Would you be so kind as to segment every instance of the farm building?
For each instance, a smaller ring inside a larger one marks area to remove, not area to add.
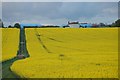
[[[85,28],[91,28],[92,26],[92,24],[88,23],[80,23],[80,27]]]
[[[54,28],[61,27],[59,25],[49,24],[45,24],[40,27],[45,28]]]
[[[23,28],[25,27],[26,28],[39,27],[43,26],[39,24],[20,24],[20,27]]]
[[[17,23],[13,26],[19,28],[20,27],[21,28],[25,28],[23,27],[27,28],[31,28],[40,27],[43,25],[37,24],[21,24]]]
[[[71,28],[79,28],[80,26],[78,21],[74,22],[69,22],[68,20],[68,26]]]

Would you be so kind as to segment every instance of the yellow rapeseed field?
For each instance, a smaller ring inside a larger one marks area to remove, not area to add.
[[[0,61],[2,61],[2,28],[0,28]]]
[[[6,28],[2,29],[2,61],[4,61],[12,58],[16,56],[19,44],[19,29],[15,29],[11,28],[7,29],[9,28]]]
[[[43,28],[37,29],[31,28],[33,29],[26,29],[27,48],[29,52],[30,56],[30,57],[25,59],[16,61],[11,67],[12,71],[16,73],[22,77],[31,78],[118,78],[118,28],[90,28],[74,29],[66,28],[62,29],[56,28]]]

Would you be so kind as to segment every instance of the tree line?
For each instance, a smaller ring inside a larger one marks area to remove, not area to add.
[[[120,27],[120,19],[116,20],[114,23],[113,22],[111,26],[114,27]]]
[[[111,24],[107,25],[103,23],[99,23],[99,27],[120,27],[120,19],[117,20]],[[8,28],[19,28],[20,27],[19,23],[17,23],[13,26],[9,25]],[[0,26],[1,28],[5,28],[3,23],[0,18]],[[44,27],[51,27],[49,26],[41,26]],[[60,27],[58,26],[52,26],[55,27]]]

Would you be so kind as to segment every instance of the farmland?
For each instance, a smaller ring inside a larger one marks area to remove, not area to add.
[[[0,61],[2,61],[2,55],[1,57],[2,53],[2,29],[0,29]]]
[[[16,56],[16,54],[18,49],[19,39],[19,29],[14,29],[10,28],[12,29],[2,29],[2,61],[8,60]]]
[[[116,28],[101,28],[79,29],[75,29],[63,28],[65,29],[54,28],[48,29],[50,28],[42,28],[38,29],[36,28],[32,28],[30,29],[25,29],[26,33],[27,47],[30,57],[25,59],[14,62],[12,66],[11,65],[11,70],[19,75],[19,76],[29,78],[118,78],[118,29]],[[17,50],[16,46],[18,45],[17,39],[15,43],[15,40],[13,45],[12,46],[11,37],[9,43],[6,41],[7,42],[1,42],[3,43],[3,57],[8,55],[4,54],[10,52],[10,51],[14,51],[15,52],[11,52],[15,54]],[[4,50],[7,46],[4,47],[5,44],[8,44],[11,46],[9,50]],[[4,41],[6,40],[5,34],[9,34],[3,30],[4,34],[3,37]],[[14,50],[10,49],[14,46]],[[14,56],[15,55],[9,54],[10,56]],[[8,37],[11,35],[7,36]],[[16,39],[18,38],[13,38]],[[4,52],[7,51],[9,52]]]

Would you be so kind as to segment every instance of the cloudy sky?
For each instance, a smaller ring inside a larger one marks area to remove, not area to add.
[[[102,22],[105,23],[111,23],[118,19],[118,3],[116,2],[3,2],[2,5],[2,19],[4,22],[5,26],[12,25],[17,22],[24,23],[29,23],[46,24],[56,24],[58,25],[67,24],[68,21],[77,21],[81,22],[98,23]]]
[[[2,18],[2,3],[0,1],[0,18]]]

